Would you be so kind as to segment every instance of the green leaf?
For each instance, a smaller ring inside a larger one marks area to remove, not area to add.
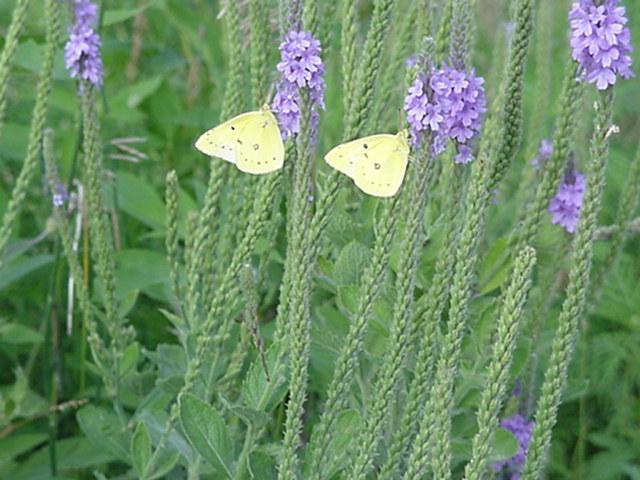
[[[31,433],[21,434],[15,433],[10,436],[11,437],[0,439],[0,467],[6,464],[19,455],[20,455],[33,449],[44,442],[48,437],[46,433]]]
[[[282,401],[287,390],[284,366],[278,365],[279,349],[277,344],[273,344],[267,352],[267,363],[270,379],[267,379],[261,360],[256,358],[249,369],[242,387],[242,395],[245,405],[253,410],[261,412],[269,412],[278,404]]]
[[[180,398],[180,419],[185,433],[192,446],[215,468],[222,471],[228,478],[232,478],[233,445],[224,420],[214,407],[204,402],[193,395],[187,394]]]
[[[333,270],[334,281],[339,285],[353,285],[358,284],[363,271],[370,258],[370,252],[368,248],[360,242],[352,241],[343,248],[336,261]]]
[[[133,371],[134,371],[137,365],[140,352],[140,346],[137,342],[133,342],[125,348],[122,358],[119,365],[119,376],[124,377]]]
[[[163,229],[165,222],[165,209],[164,204],[160,196],[152,186],[143,178],[124,171],[118,171],[116,180],[117,202],[119,208],[128,214],[154,229]]]
[[[498,428],[495,433],[491,452],[488,459],[489,463],[506,460],[514,456],[518,451],[519,446],[518,441],[514,435],[509,431],[503,428]]]
[[[131,440],[131,447],[130,445],[132,463],[135,470],[139,477],[145,478],[146,469],[151,455],[151,439],[146,425],[142,422],[138,422],[137,426]]]
[[[359,413],[354,410],[348,410],[340,413],[336,422],[333,438],[329,447],[326,458],[333,459],[329,468],[327,477],[330,478],[346,463],[348,450],[353,441],[353,439],[361,424],[361,418]]]
[[[481,294],[486,294],[500,287],[506,281],[511,270],[511,258],[509,254],[509,237],[505,236],[495,241],[486,255],[479,269],[479,285],[478,289]]]
[[[123,431],[119,424],[119,420],[114,413],[105,409],[92,405],[87,405],[78,411],[76,415],[80,428],[86,436],[95,446],[108,452],[114,456],[124,461],[129,461],[129,453],[130,441],[129,436],[126,431]]]
[[[28,345],[41,343],[43,339],[42,335],[34,329],[17,323],[2,323],[0,326],[0,342],[13,345]]]
[[[104,27],[125,21],[135,16],[139,13],[142,12],[154,4],[157,0],[153,0],[149,2],[136,8],[125,9],[109,10],[105,11],[103,16],[102,23]]]
[[[0,290],[4,289],[26,276],[43,267],[53,262],[53,255],[47,254],[42,254],[31,257],[22,257],[12,262],[0,269]]]

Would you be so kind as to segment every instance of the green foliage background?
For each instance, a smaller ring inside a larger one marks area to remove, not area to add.
[[[179,210],[183,228],[188,212],[202,205],[210,162],[192,147],[195,137],[217,123],[225,91],[229,48],[219,2],[199,0],[103,0],[102,35],[106,76],[101,98],[105,162],[110,173],[106,190],[117,237],[117,296],[138,337],[125,353],[123,403],[133,411],[148,401],[157,377],[169,382],[185,368],[183,354],[161,309],[171,310],[172,296],[164,243],[165,230],[164,181],[167,172],[176,169],[180,183]],[[8,250],[9,261],[0,271],[0,478],[24,479],[49,478],[49,455],[54,451],[62,478],[89,478],[94,470],[127,478],[122,458],[128,458],[128,432],[109,430],[111,411],[103,405],[100,380],[82,356],[83,337],[77,318],[72,336],[65,333],[67,271],[51,217],[51,205],[41,174],[32,184]],[[585,321],[554,435],[549,468],[549,478],[640,479],[640,238],[633,235],[605,281],[601,296]],[[454,419],[454,463],[466,459],[490,344],[498,290],[508,278],[507,236],[515,226],[524,193],[520,181],[539,139],[531,136],[528,124],[537,102],[545,101],[544,135],[550,137],[567,51],[567,0],[554,2],[553,23],[546,26],[551,38],[550,91],[536,91],[535,54],[529,55],[525,89],[525,141],[490,212],[472,305],[474,320],[465,344]],[[357,300],[357,285],[372,243],[376,201],[346,189],[333,213],[327,235],[330,241],[319,262],[311,308],[313,320],[309,398],[305,417],[317,417],[340,342],[348,329],[347,315]],[[0,134],[0,214],[3,210],[25,154],[36,81],[44,50],[44,22],[41,1],[33,1],[20,43],[10,86],[7,120]],[[638,143],[640,83],[634,78],[617,86],[614,121],[621,129],[612,142],[604,205],[599,224],[608,225],[614,221],[618,199]],[[79,109],[75,82],[69,79],[59,54],[47,125],[53,128],[56,154],[63,180],[73,175],[79,142]],[[495,98],[506,34],[509,2],[476,0],[477,39],[472,61],[479,73],[486,77],[489,99]],[[340,24],[323,20],[327,74],[327,107],[321,119],[318,158],[342,139],[343,112],[338,41]],[[566,234],[546,220],[536,245],[542,267],[555,267],[557,289],[536,347],[540,378],[556,325],[566,273]],[[262,335],[270,341],[284,259],[284,233],[279,233],[273,250],[269,238],[260,238],[256,256],[266,258],[259,308]],[[357,389],[365,399],[372,385],[373,365],[379,362],[389,330],[393,282],[388,282],[375,306]],[[424,219],[430,236],[418,277],[419,289],[427,287],[439,252],[442,228],[438,215],[447,187],[439,184]],[[398,69],[394,91],[375,93],[381,117],[370,122],[369,131],[393,131],[401,125],[404,69]],[[578,165],[586,165],[594,97],[588,94],[581,112],[576,152]],[[266,46],[272,82],[278,57],[278,17],[263,18],[271,28]],[[133,145],[145,155],[136,163],[111,157],[123,153],[114,139],[139,136],[145,141]],[[526,374],[525,363],[533,351],[532,339],[525,334],[518,344],[513,377]],[[256,464],[265,463],[264,472],[273,472],[270,449],[281,436],[279,425],[268,428],[266,446]],[[640,48],[640,8],[631,0],[626,3],[635,46]],[[89,399],[89,405],[72,405],[57,416],[55,430],[47,413],[52,404]],[[0,0],[0,36],[5,35],[14,1]],[[358,19],[364,27],[371,14],[371,1],[361,1]],[[245,109],[260,107],[250,101],[248,73],[242,77]],[[607,241],[597,242],[596,262],[607,253]],[[328,168],[318,160],[314,176],[325,177]],[[158,417],[145,417],[148,428],[159,430]],[[220,225],[230,221],[228,208],[222,208]],[[383,68],[397,65],[397,59],[384,57]],[[342,434],[348,438],[350,419],[345,416]],[[585,450],[575,448],[581,434],[585,439]],[[266,0],[271,12],[277,12],[276,3]],[[224,351],[231,356],[235,345],[227,344]],[[81,376],[87,375],[86,389],[82,389]],[[405,0],[400,12],[413,0]]]

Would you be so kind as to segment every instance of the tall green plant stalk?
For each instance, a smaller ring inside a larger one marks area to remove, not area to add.
[[[561,179],[567,158],[571,149],[575,133],[577,112],[579,107],[583,89],[582,85],[578,81],[578,65],[574,60],[570,59],[566,69],[560,100],[559,114],[556,120],[553,138],[553,151],[549,159],[541,168],[540,179],[536,189],[535,196],[532,202],[526,206],[516,233],[516,251],[520,250],[525,245],[530,244],[534,241],[544,213],[548,206],[550,200],[554,194]]]
[[[418,19],[422,16],[427,16],[428,9],[423,12],[419,10],[420,2],[411,2],[406,10],[396,9],[394,22],[397,26],[395,41],[391,42],[387,50],[387,65],[383,68],[376,86],[376,94],[371,109],[367,124],[368,130],[376,130],[385,126],[385,113],[393,109],[389,108],[398,95],[390,94],[396,90],[400,73],[403,71],[403,67],[415,47],[414,36]]]
[[[357,0],[343,1],[341,37],[341,49],[340,56],[342,64],[343,100],[343,105],[345,120],[348,116],[354,99],[355,91],[356,61],[357,47],[356,47],[358,31],[357,12],[359,1]]]
[[[535,0],[519,0],[514,9],[515,30],[513,38],[511,43],[508,62],[506,66],[503,92],[505,100],[501,114],[500,131],[496,148],[496,154],[492,161],[492,173],[488,189],[492,191],[498,187],[515,155],[521,142],[523,119],[523,101],[524,75],[527,55],[533,30]]]
[[[166,175],[166,191],[165,195],[166,207],[166,230],[167,230],[165,242],[167,253],[168,262],[170,267],[170,276],[172,289],[173,293],[177,300],[179,306],[182,299],[179,276],[180,272],[179,243],[178,210],[178,181],[176,172],[173,170]]]
[[[451,33],[451,23],[452,25],[454,6],[455,0],[445,0],[445,2],[435,39],[435,46],[436,58],[440,60],[448,57],[450,47]]]
[[[198,239],[195,246],[198,265],[187,265],[188,271],[193,272],[188,275],[188,283],[195,283],[195,288],[201,288],[200,296],[205,307],[212,303],[216,288],[215,281],[217,264],[227,265],[235,240],[242,224],[239,213],[244,204],[244,180],[235,167],[218,159],[213,159],[210,163],[210,176],[202,210],[199,219],[197,233]],[[243,43],[238,6],[238,2],[228,1],[225,16],[229,49],[229,72],[220,117],[222,121],[242,111],[245,106],[243,95],[246,75],[245,70]],[[230,221],[224,224],[218,222],[222,189],[224,184],[228,185],[230,211],[229,216]],[[217,251],[218,255],[205,254],[203,253]],[[225,259],[220,262],[220,256]]]
[[[429,150],[430,140],[425,139],[410,172],[410,181],[405,212],[406,223],[401,241],[400,253],[395,284],[396,295],[394,304],[390,335],[378,377],[373,388],[373,397],[364,417],[364,425],[357,434],[356,449],[350,464],[348,478],[353,480],[365,478],[372,467],[375,455],[394,395],[398,383],[409,344],[415,280],[419,262],[419,253],[424,241],[423,220],[428,193],[426,188],[428,184],[432,161]]]
[[[520,321],[531,283],[531,273],[536,260],[535,249],[526,246],[518,255],[515,261],[509,285],[504,293],[502,306],[498,320],[490,362],[487,369],[487,376],[477,415],[478,432],[473,438],[471,459],[465,468],[464,479],[469,480],[480,480],[484,476],[487,460],[495,431],[498,427],[499,417],[509,379],[509,373],[518,336]]]
[[[249,9],[251,35],[250,56],[251,87],[253,104],[256,108],[267,101],[267,58],[269,34],[267,27],[269,25],[265,21],[266,9],[263,1],[259,0],[250,0]]]
[[[105,311],[105,323],[110,339],[109,347],[112,358],[111,364],[115,381],[115,392],[110,392],[114,399],[114,405],[122,421],[124,417],[119,399],[120,359],[132,336],[132,331],[124,328],[124,323],[118,313],[118,303],[115,293],[115,271],[114,248],[108,214],[104,205],[102,181],[104,177],[100,128],[96,100],[97,92],[94,86],[86,82],[79,84],[81,100],[83,132],[83,157],[84,183],[87,195],[87,204],[89,212],[89,229],[92,247],[91,254],[95,273],[101,284],[103,304]]]
[[[307,391],[310,338],[310,315],[307,283],[311,281],[311,269],[309,265],[312,261],[307,254],[308,250],[305,242],[310,218],[310,203],[308,199],[312,178],[310,174],[312,165],[311,103],[307,92],[302,92],[303,99],[300,122],[300,132],[296,138],[296,162],[293,173],[293,196],[291,202],[292,211],[289,221],[293,221],[290,231],[291,235],[287,249],[287,256],[291,256],[293,262],[289,263],[292,272],[288,278],[291,282],[289,291],[290,297],[288,304],[286,321],[288,334],[285,342],[290,352],[289,357],[290,373],[289,398],[287,403],[283,444],[283,456],[279,467],[278,478],[291,480],[298,478],[299,462],[297,451],[299,444],[299,437],[302,430],[302,414]]]
[[[552,29],[556,5],[552,0],[539,0],[538,11],[538,19],[536,26],[534,47],[535,69],[535,75],[534,92],[551,92],[551,49]],[[526,154],[525,158],[528,162],[535,157],[540,140],[543,138],[545,129],[545,119],[547,118],[550,95],[538,95],[534,103],[528,126],[528,133],[526,143]],[[532,169],[529,162],[526,169],[531,174]]]
[[[626,181],[619,199],[615,220],[613,224],[614,229],[607,245],[607,252],[604,258],[594,273],[591,289],[590,302],[591,309],[595,308],[601,295],[605,280],[607,276],[613,268],[623,249],[625,241],[627,237],[627,228],[630,221],[632,220],[640,202],[640,144],[626,175]]]
[[[327,391],[327,397],[321,417],[314,430],[310,447],[311,457],[311,478],[315,480],[324,479],[330,458],[326,458],[327,451],[333,437],[332,433],[337,419],[346,404],[358,363],[358,358],[362,350],[368,322],[373,305],[384,283],[384,278],[390,254],[390,250],[399,214],[404,208],[400,199],[406,199],[409,195],[398,195],[392,200],[385,202],[375,227],[376,239],[372,250],[371,261],[363,273],[361,284],[361,294],[357,308],[351,319],[349,331],[336,361],[333,377]]]
[[[267,176],[257,192],[253,205],[254,209],[247,223],[247,227],[244,237],[235,250],[232,258],[214,294],[214,300],[209,307],[205,320],[198,331],[196,343],[195,354],[189,359],[183,385],[176,397],[178,401],[182,395],[190,392],[194,386],[194,382],[201,372],[202,365],[209,351],[212,342],[219,344],[225,337],[231,322],[226,314],[236,292],[235,287],[240,270],[247,261],[248,256],[252,253],[257,239],[264,231],[274,204],[281,178],[279,174],[275,173]],[[147,465],[147,471],[152,472],[160,457],[179,414],[178,404],[175,400],[171,407],[169,418],[157,446],[152,455]]]
[[[473,165],[471,182],[465,200],[465,212],[459,239],[455,251],[455,265],[450,293],[450,307],[446,333],[442,341],[441,350],[437,363],[433,383],[410,455],[405,480],[415,480],[421,478],[426,468],[430,451],[435,478],[450,478],[450,445],[451,411],[453,403],[453,391],[459,360],[471,293],[471,283],[478,255],[478,245],[484,229],[484,216],[490,200],[488,185],[490,181],[490,171],[485,153],[481,155]]]
[[[452,172],[450,190],[446,192],[446,202],[442,219],[445,230],[440,253],[437,260],[434,274],[429,289],[416,303],[410,344],[417,346],[414,374],[409,387],[404,409],[399,426],[393,435],[388,451],[386,460],[380,471],[380,478],[396,478],[402,467],[402,462],[412,443],[417,431],[416,419],[420,417],[427,399],[428,391],[432,381],[434,361],[437,353],[437,340],[440,334],[439,325],[441,317],[447,302],[455,260],[454,250],[450,246],[455,244],[458,228],[459,199],[463,196],[464,176],[465,169],[463,165],[452,164]]]
[[[613,96],[613,88],[600,93],[596,108],[594,122],[594,131],[591,142],[587,181],[580,218],[574,239],[567,291],[558,321],[558,327],[552,344],[549,362],[541,389],[541,393],[535,415],[535,424],[522,476],[523,480],[536,480],[543,474],[547,451],[551,441],[552,430],[556,422],[558,410],[566,381],[567,373],[575,343],[578,337],[580,321],[585,311],[591,274],[594,238],[606,178],[609,138],[613,130],[611,123]]]
[[[366,38],[353,89],[354,97],[350,110],[346,111],[348,124],[347,131],[350,126],[353,130],[352,134],[357,135],[366,121],[371,108],[375,84],[379,75],[382,52],[390,27],[390,22],[397,0],[375,0],[370,29]],[[351,139],[347,135],[344,139]]]
[[[110,365],[111,359],[98,330],[98,326],[92,314],[90,296],[77,255],[73,248],[73,240],[71,234],[71,227],[65,211],[66,205],[59,207],[54,207],[53,213],[64,254],[66,258],[70,274],[74,282],[74,293],[78,303],[82,318],[84,328],[88,333],[88,340],[95,365],[102,378],[104,384],[108,391],[115,391],[115,378],[113,378]],[[49,191],[53,192],[57,188],[58,178],[53,145],[53,131],[45,130],[43,138],[43,156]],[[80,210],[82,205],[77,205]]]
[[[30,184],[35,173],[42,144],[43,129],[45,124],[52,84],[54,59],[58,50],[59,34],[59,19],[58,4],[48,0],[45,5],[45,13],[47,21],[46,32],[46,47],[42,68],[36,89],[36,98],[32,116],[29,137],[25,159],[10,196],[0,227],[0,269],[3,264],[4,252],[10,237]],[[0,57],[0,131],[2,126],[2,122],[6,101],[6,94],[9,71],[14,58],[19,34],[25,18],[28,1],[20,0],[16,6],[3,51]]]
[[[30,0],[18,0],[13,11],[11,21],[9,25],[2,52],[0,55],[0,133],[4,124],[4,117],[7,101],[7,94],[10,74],[18,45],[18,41],[24,24]],[[46,43],[53,48],[54,44]],[[0,248],[0,256],[1,258],[2,248]],[[43,68],[43,74],[47,73]]]
[[[380,64],[379,60],[388,30],[389,22],[388,17],[391,13],[393,1],[385,0],[378,0],[375,7],[370,29],[367,36],[358,74],[358,78],[362,77],[362,72],[367,72],[367,88],[360,90],[362,94],[358,99],[358,111],[364,112],[368,110],[372,101],[373,85],[378,75]],[[333,207],[343,184],[344,175],[336,170],[332,170],[326,181],[324,194],[320,196],[309,227],[305,227],[306,235],[304,248],[310,260],[304,263],[298,262],[291,256],[289,261],[305,266],[308,270],[312,269],[321,245],[321,240],[328,223],[329,214]],[[348,117],[343,139],[348,140],[358,135],[363,127],[366,120],[364,116],[358,116],[354,119]],[[279,307],[276,325],[276,332],[283,334],[286,330],[287,308]],[[290,275],[285,271],[282,288],[284,293],[289,293],[293,281]],[[304,225],[295,220],[293,227]],[[344,50],[345,38],[343,38],[343,54],[347,54]],[[307,273],[300,277],[311,278]],[[303,287],[309,292],[309,286]],[[346,32],[348,39],[350,34]],[[297,160],[296,165],[301,161]]]

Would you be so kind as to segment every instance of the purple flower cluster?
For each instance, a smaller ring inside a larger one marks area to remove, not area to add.
[[[65,46],[64,54],[66,67],[69,71],[72,78],[77,78],[88,81],[95,86],[101,86],[103,79],[103,65],[100,51],[101,45],[101,39],[94,29],[97,18],[97,6],[90,0],[72,0],[75,21],[69,32],[69,38]]]
[[[576,168],[574,162],[570,162],[564,177],[563,181],[556,194],[552,199],[550,203],[549,210],[552,216],[552,223],[561,225],[568,233],[574,233],[579,220],[585,188],[585,177]]]
[[[553,141],[547,139],[543,139],[540,144],[537,156],[533,159],[531,163],[536,170],[540,169],[549,159],[553,151]]]
[[[433,145],[435,154],[440,154],[446,147],[447,142],[450,138],[456,142],[458,153],[455,158],[456,163],[468,163],[473,159],[471,143],[481,129],[483,115],[486,110],[486,102],[483,84],[483,78],[475,76],[473,72],[469,73],[447,67],[434,71],[428,78],[418,77],[411,86],[405,99],[405,110],[412,134],[413,146],[419,145],[423,133],[428,130],[434,134]]]
[[[59,208],[63,206],[69,198],[69,195],[66,187],[62,182],[57,182],[55,186],[54,191],[52,195],[52,202],[55,207]]]
[[[319,117],[319,109],[324,109],[324,92],[325,88],[324,75],[324,66],[321,56],[322,49],[319,41],[306,31],[291,31],[285,37],[279,48],[281,56],[281,60],[276,67],[281,74],[281,78],[277,87],[277,91],[272,103],[272,109],[277,115],[284,137],[287,138],[291,135],[298,133],[300,128],[300,105],[301,101],[300,92],[302,88],[308,89],[312,105],[312,127],[316,128]]]
[[[579,62],[583,69],[587,81],[596,85],[598,89],[603,90],[616,83],[617,75],[627,78],[633,75],[631,68],[631,48],[630,30],[626,27],[627,21],[624,7],[618,6],[618,0],[605,0],[600,6],[593,0],[580,0],[573,3],[569,16],[571,28],[571,45],[573,58]]]
[[[502,428],[507,430],[514,434],[518,442],[519,447],[517,453],[509,459],[493,463],[492,468],[498,475],[496,478],[507,480],[519,480],[521,471],[524,464],[526,455],[534,426],[534,422],[528,420],[522,415],[518,413],[504,419],[501,423]]]

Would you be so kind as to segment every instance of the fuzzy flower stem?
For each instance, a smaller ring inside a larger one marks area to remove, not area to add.
[[[16,180],[0,226],[0,267],[2,267],[4,252],[28,189],[37,167],[39,155],[41,151],[43,131],[47,113],[52,83],[54,59],[56,54],[59,35],[59,20],[58,3],[54,0],[46,0],[45,9],[47,22],[46,31],[46,49],[42,69],[36,89],[36,98],[32,116],[26,155],[22,168]],[[7,63],[1,65],[0,76],[7,75],[15,47],[7,42],[15,42],[21,26],[12,23],[9,34],[15,36],[8,38],[0,60]],[[26,2],[20,2],[14,14],[14,21],[21,23],[23,14],[19,9],[26,8]],[[0,79],[0,117],[4,108],[1,89],[6,88],[6,80]]]
[[[470,64],[469,59],[471,52],[473,33],[473,23],[471,20],[471,0],[456,0],[453,9],[453,19],[451,27],[451,32],[449,62],[452,66],[459,70],[463,70]]]
[[[0,133],[4,123],[4,115],[6,107],[9,77],[18,45],[18,41],[24,24],[30,0],[18,0],[13,11],[11,20],[4,42],[4,47],[0,56]]]
[[[455,0],[446,0],[443,10],[435,40],[435,48],[436,58],[439,60],[443,60],[449,56],[451,36],[451,32]]]
[[[550,200],[554,194],[562,176],[565,163],[570,151],[575,131],[577,114],[583,89],[577,80],[578,66],[574,61],[570,60],[565,74],[562,92],[560,99],[560,108],[555,127],[553,141],[553,150],[550,157],[542,168],[541,177],[536,189],[534,200],[525,210],[518,231],[516,251],[521,250],[523,246],[532,243],[540,224],[543,214],[546,210]]]
[[[389,260],[390,250],[401,205],[400,200],[405,195],[399,195],[384,204],[384,209],[379,218],[379,222],[376,227],[376,239],[372,250],[371,261],[364,272],[361,287],[362,294],[359,300],[358,306],[350,322],[350,328],[335,365],[333,377],[327,391],[327,397],[321,417],[314,430],[311,445],[312,459],[311,464],[312,480],[320,480],[325,478],[327,462],[331,460],[325,456],[332,439],[332,431],[339,414],[345,407],[362,348],[369,318],[374,303],[384,283],[385,269]]]
[[[431,167],[430,141],[426,141],[417,156],[411,176],[411,181],[406,195],[408,195],[405,212],[406,222],[404,235],[401,241],[400,255],[395,283],[396,295],[394,304],[391,331],[379,374],[373,389],[374,395],[364,418],[364,424],[357,437],[355,454],[350,465],[348,479],[359,480],[366,478],[372,466],[383,429],[388,418],[387,414],[399,379],[409,342],[415,280],[419,259],[419,252],[423,244],[423,218],[427,197],[426,187],[429,181],[429,174]]]
[[[439,336],[438,326],[448,298],[455,259],[454,251],[447,246],[454,245],[458,229],[456,220],[459,207],[459,200],[462,195],[464,180],[464,166],[452,164],[453,172],[451,183],[451,191],[447,191],[447,203],[445,207],[443,223],[445,227],[442,252],[438,257],[433,278],[428,291],[418,301],[416,305],[410,345],[418,344],[418,350],[413,378],[410,384],[404,410],[399,427],[393,435],[386,461],[380,472],[380,478],[396,478],[402,466],[402,461],[412,442],[417,430],[415,422],[420,416],[427,399],[428,391],[431,384],[435,357],[437,350],[436,340]]]
[[[504,294],[502,306],[496,328],[495,338],[491,356],[491,360],[487,368],[488,372],[477,415],[478,431],[473,440],[471,459],[465,468],[465,480],[479,480],[483,477],[493,436],[498,425],[498,421],[509,379],[509,374],[523,310],[531,282],[531,273],[536,260],[535,250],[527,246],[518,255],[515,261],[510,282]]]
[[[242,94],[245,75],[243,73],[243,61],[245,54],[243,45],[238,7],[238,2],[232,1],[228,1],[225,15],[228,32],[228,39],[230,47],[229,58],[229,72],[223,104],[220,116],[221,119],[226,119],[242,109],[243,105]]]
[[[613,232],[610,238],[607,252],[599,267],[594,274],[592,283],[590,304],[591,308],[595,308],[600,297],[605,280],[621,253],[628,234],[627,228],[640,202],[640,145],[632,162],[627,173],[627,179],[619,200],[615,219]]]
[[[366,121],[371,105],[376,80],[379,72],[383,48],[389,29],[391,15],[397,0],[375,0],[370,28],[363,49],[362,56],[356,76],[353,102],[350,109],[347,113],[347,125],[344,139],[349,140],[359,134]]]
[[[74,280],[74,292],[82,314],[83,321],[88,333],[88,341],[94,362],[101,376],[107,391],[115,391],[114,380],[109,369],[109,356],[103,341],[98,332],[98,326],[92,315],[90,295],[81,267],[76,254],[73,249],[73,242],[70,232],[71,231],[68,219],[62,206],[54,208],[54,216],[57,226],[57,231],[60,236],[63,251],[66,257],[71,276]],[[53,132],[45,129],[43,141],[43,155],[48,183],[50,189],[55,187],[57,179],[53,145]]]
[[[416,480],[422,477],[428,462],[430,449],[435,478],[449,479],[451,453],[450,448],[451,408],[453,404],[453,389],[458,366],[471,293],[471,282],[477,258],[478,245],[484,229],[484,215],[490,200],[490,193],[487,187],[489,180],[489,171],[486,156],[482,154],[473,166],[471,182],[465,200],[466,209],[455,255],[456,259],[450,294],[450,304],[446,335],[442,341],[441,350],[436,366],[434,380],[409,460],[404,480]]]
[[[195,353],[188,363],[183,386],[176,397],[176,401],[183,395],[191,391],[198,376],[212,341],[220,342],[224,340],[225,331],[230,323],[221,319],[236,292],[237,277],[247,258],[253,251],[257,238],[262,234],[268,222],[270,210],[276,197],[281,177],[275,173],[269,175],[261,185],[254,202],[254,209],[249,219],[244,237],[235,250],[232,258],[214,294],[214,300],[209,307],[208,313],[204,322],[198,332]],[[160,453],[165,447],[179,414],[178,402],[174,401],[171,407],[169,418],[155,450],[147,465],[147,471],[152,471],[160,458]],[[214,337],[215,330],[219,333]]]
[[[538,10],[539,19],[536,25],[534,53],[535,61],[535,92],[549,92],[551,87],[551,70],[552,28],[556,5],[552,0],[540,0]],[[543,136],[545,121],[549,105],[549,95],[540,95],[534,104],[529,124],[527,142],[526,158],[529,159],[535,156],[540,140]]]
[[[102,186],[103,171],[100,130],[99,121],[96,109],[96,88],[88,81],[83,81],[80,88],[81,96],[83,134],[84,182],[87,193],[88,208],[91,213],[89,217],[89,230],[91,241],[93,247],[91,251],[94,262],[94,268],[102,286],[103,302],[105,310],[105,317],[106,327],[110,337],[110,345],[112,361],[113,376],[115,380],[115,392],[110,392],[114,397],[115,408],[119,412],[122,422],[124,419],[121,410],[119,397],[120,359],[123,351],[131,338],[123,329],[123,323],[118,314],[118,304],[115,293],[115,267],[114,250],[107,212],[103,203]]]
[[[341,51],[343,86],[344,114],[346,119],[351,109],[355,93],[354,90],[355,79],[356,51],[356,42],[358,30],[357,25],[357,14],[358,0],[352,0],[343,2],[341,42]]]
[[[501,115],[501,126],[492,167],[492,173],[489,185],[489,191],[492,191],[498,187],[515,155],[521,141],[523,121],[523,93],[525,65],[533,30],[533,23],[535,0],[518,0],[514,12],[515,27],[514,36],[510,46],[509,59],[505,73],[504,98]]]
[[[214,284],[216,263],[216,259],[232,249],[230,245],[235,239],[236,231],[240,230],[240,216],[237,212],[245,202],[241,201],[243,193],[240,176],[235,168],[226,162],[220,162],[217,158],[210,161],[210,175],[203,207],[199,217],[195,243],[196,254],[194,258],[197,264],[187,265],[188,274],[187,282],[192,290],[191,298],[201,288],[199,295],[205,305],[212,303],[216,288]],[[229,73],[220,118],[224,120],[241,111],[243,107],[244,54],[237,1],[227,2],[226,20],[228,40],[231,47],[229,54]],[[230,196],[229,203],[235,210],[228,217],[232,220],[225,225],[218,224],[222,186],[226,183],[229,187]],[[217,249],[219,255],[203,254]],[[222,264],[227,264],[229,258],[225,258]]]
[[[412,41],[417,21],[425,12],[418,14],[419,2],[412,2],[404,12],[400,9],[395,9],[398,40],[391,44],[388,54],[389,64],[382,71],[376,89],[375,99],[372,105],[372,111],[368,119],[368,129],[374,131],[382,127],[382,121],[387,111],[391,110],[390,106],[395,98],[388,93],[393,91],[398,81],[398,73],[403,70],[403,64],[414,50],[415,45]]]
[[[178,251],[179,246],[178,225],[178,181],[176,172],[173,170],[166,175],[166,212],[167,216],[166,225],[167,232],[165,241],[170,269],[171,284],[173,292],[179,304],[182,299],[179,282],[179,277],[180,263]]]
[[[251,84],[253,105],[258,106],[262,104],[266,101],[267,89],[266,78],[267,80],[267,50],[265,46],[268,40],[268,34],[267,25],[264,20],[265,10],[263,0],[250,0],[249,7],[250,26],[251,36],[250,59]]]
[[[311,261],[305,253],[308,249],[305,243],[310,214],[310,208],[308,199],[311,177],[311,106],[308,92],[302,92],[302,108],[300,122],[300,134],[296,137],[297,161],[294,169],[292,207],[294,216],[287,256],[297,259],[289,264],[291,271],[290,299],[287,311],[287,323],[289,332],[287,342],[290,352],[289,356],[290,368],[289,398],[287,403],[283,447],[284,451],[278,474],[280,480],[292,480],[298,478],[299,459],[297,454],[302,426],[302,416],[307,389],[310,340],[310,316],[307,284],[310,280],[311,270],[309,266]]]
[[[552,344],[548,367],[545,374],[535,415],[535,425],[522,477],[523,480],[536,480],[542,475],[548,450],[560,403],[574,346],[578,336],[579,324],[585,309],[590,279],[594,237],[606,179],[605,175],[608,158],[609,137],[612,131],[611,123],[613,96],[612,87],[600,94],[596,107],[593,136],[591,142],[586,191],[581,216],[573,243],[573,248],[566,295],[558,322],[558,327]]]

